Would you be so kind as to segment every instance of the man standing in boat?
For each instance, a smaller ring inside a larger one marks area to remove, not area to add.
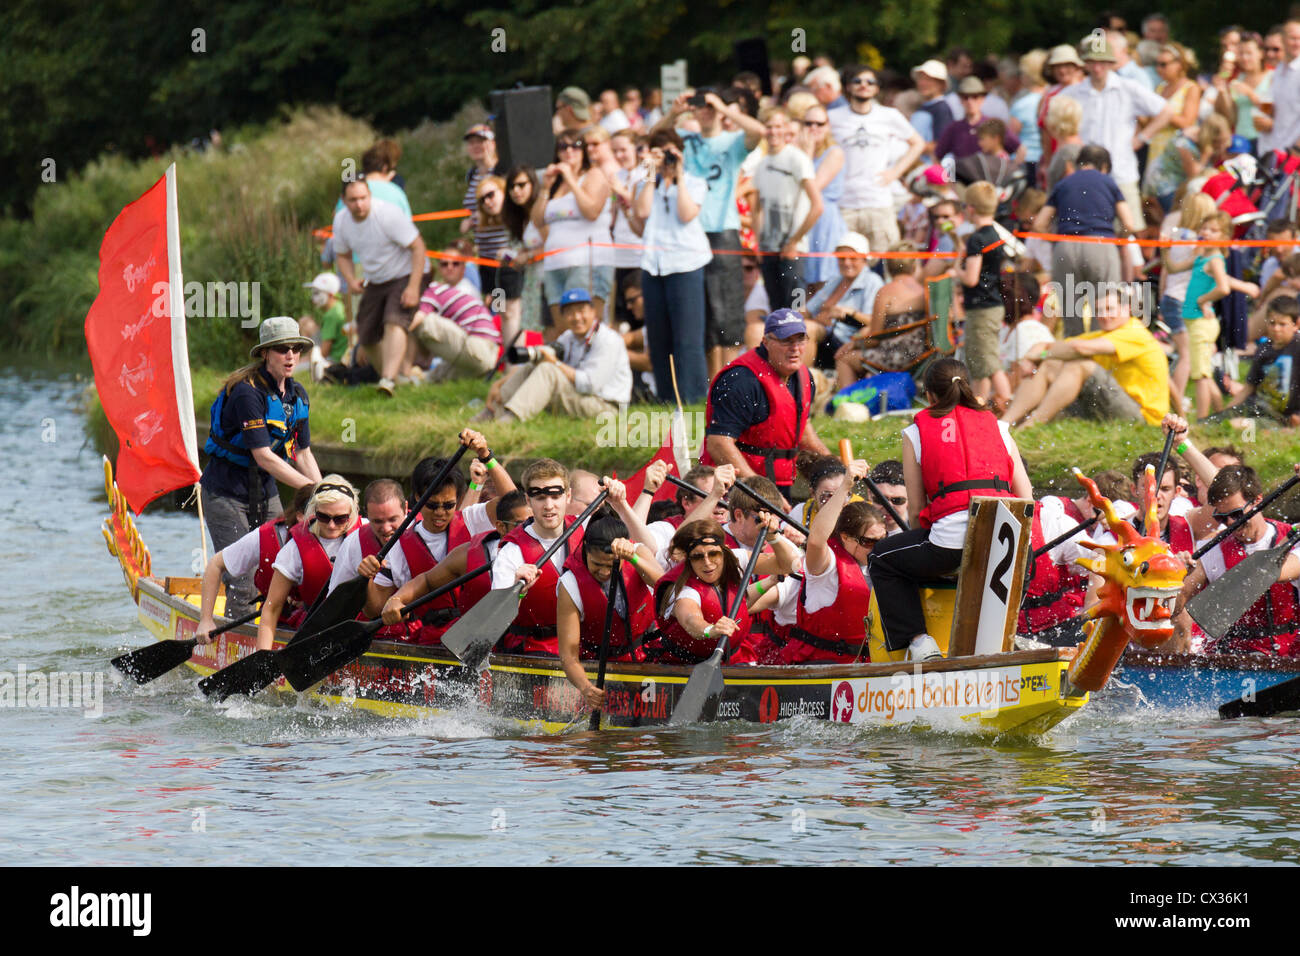
[[[800,313],[790,309],[778,309],[766,318],[762,345],[736,359],[719,373],[710,388],[706,409],[707,425],[705,447],[700,460],[703,465],[733,464],[740,480],[759,475],[770,478],[788,500],[795,477],[795,459],[800,448],[822,455],[830,454],[810,421],[814,393],[810,375],[801,358],[808,341],[806,326]]]

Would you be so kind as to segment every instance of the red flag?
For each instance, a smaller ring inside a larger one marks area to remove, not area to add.
[[[679,478],[685,477],[682,468],[689,470],[691,463],[691,459],[683,416],[679,408],[674,414],[669,432],[660,448],[646,463],[643,467],[625,481],[628,501],[634,503],[640,494],[645,482],[645,474],[649,466],[656,461],[665,461],[669,467],[668,473]],[[672,499],[678,489],[666,480],[654,496],[655,501]]]
[[[143,196],[123,209],[107,231],[100,250],[99,293],[86,318],[85,332],[100,401],[120,443],[115,477],[131,508],[139,514],[150,501],[174,489],[194,484],[200,478],[188,357],[173,165]]]

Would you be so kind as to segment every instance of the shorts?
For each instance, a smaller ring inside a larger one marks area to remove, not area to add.
[[[1191,364],[1190,381],[1213,377],[1212,357],[1217,345],[1220,328],[1220,324],[1217,318],[1200,318],[1186,320],[1189,334],[1189,352]]]
[[[1065,416],[1097,420],[1128,420],[1145,421],[1142,409],[1138,402],[1121,387],[1109,371],[1099,366],[1081,386],[1078,398],[1062,412]]]
[[[543,285],[545,297],[548,304],[557,306],[564,292],[575,289],[586,289],[593,298],[608,302],[613,289],[614,267],[610,266],[579,266],[543,271]]]
[[[400,300],[409,280],[409,274],[381,283],[367,283],[357,309],[356,322],[359,344],[369,347],[378,343],[383,339],[385,325],[395,325],[408,330],[417,307],[406,308],[402,306]],[[421,285],[421,291],[426,286],[431,274],[426,272]]]
[[[522,296],[523,280],[523,273],[511,267],[505,265],[498,267],[483,267],[482,272],[483,281],[490,297],[491,290],[498,287],[502,289],[506,300],[518,299]]]
[[[1160,316],[1172,335],[1186,330],[1186,325],[1182,314],[1183,302],[1165,294],[1160,300],[1159,307]]]
[[[738,230],[725,230],[721,232],[707,234],[714,256],[704,269],[706,313],[705,318],[705,346],[737,347],[743,344],[745,327],[742,257],[738,254],[742,249]]]
[[[998,334],[1002,326],[1006,308],[1000,306],[966,309],[964,349],[966,362],[972,381],[988,378],[1003,368],[998,353]]]

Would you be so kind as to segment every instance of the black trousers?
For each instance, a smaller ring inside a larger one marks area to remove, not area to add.
[[[890,536],[875,546],[869,560],[869,571],[879,610],[887,649],[891,651],[906,649],[914,637],[927,631],[919,589],[925,582],[956,572],[961,566],[962,550],[937,547],[929,542],[929,528],[917,528]]]

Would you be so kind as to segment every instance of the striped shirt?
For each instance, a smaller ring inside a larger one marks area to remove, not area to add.
[[[479,299],[457,288],[435,280],[425,289],[418,306],[418,311],[423,315],[433,314],[454,322],[468,334],[486,338],[501,346],[501,335],[495,319]]]
[[[501,252],[508,244],[509,238],[505,225],[485,226],[481,224],[477,204],[478,190],[481,180],[487,175],[476,166],[471,168],[467,174],[467,189],[462,201],[463,207],[469,211],[474,225],[475,242],[477,254],[484,258],[498,259]]]

